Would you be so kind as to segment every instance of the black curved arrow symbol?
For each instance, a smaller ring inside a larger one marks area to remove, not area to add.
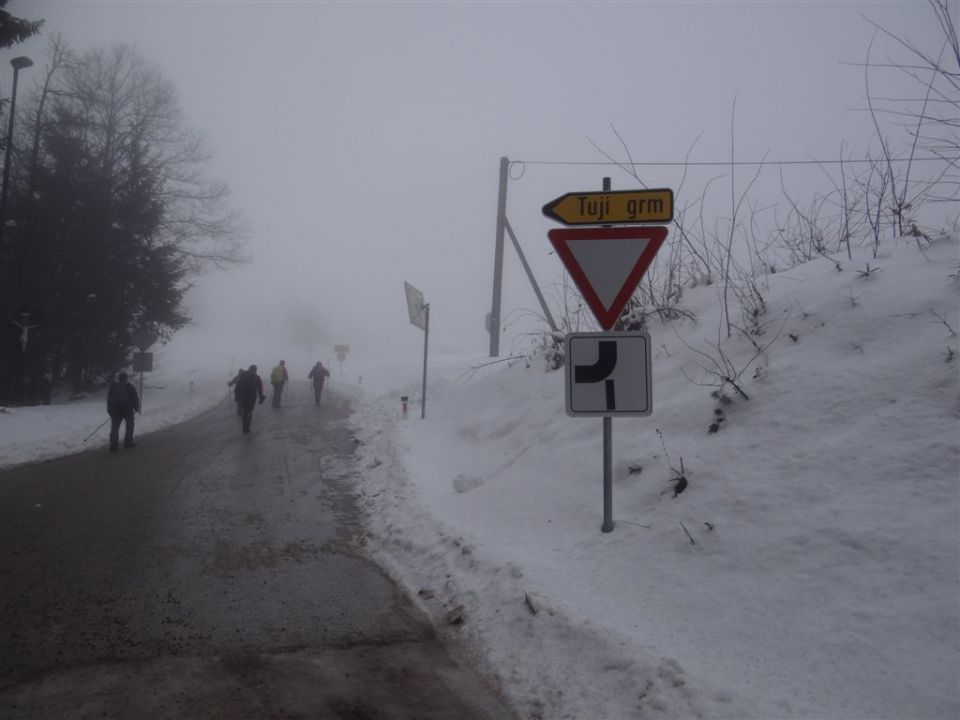
[[[598,361],[593,365],[580,365],[574,366],[574,383],[592,383],[605,381],[606,410],[615,410],[614,381],[606,378],[614,371],[617,361],[617,341],[598,341]]]
[[[576,383],[592,383],[599,382],[607,378],[615,368],[617,360],[617,341],[598,341],[598,361],[593,365],[579,365],[574,367],[574,379]]]

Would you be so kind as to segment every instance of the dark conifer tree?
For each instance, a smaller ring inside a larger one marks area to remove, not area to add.
[[[8,4],[8,0],[0,0],[0,48],[6,48],[23,41],[39,33],[44,21],[30,21],[15,17],[4,8]]]
[[[146,327],[166,339],[189,321],[182,304],[191,275],[210,267],[228,266],[243,261],[236,216],[224,208],[226,186],[205,180],[200,170],[208,158],[200,138],[183,124],[172,83],[128,46],[117,47],[93,51],[65,61],[43,105],[34,105],[34,126],[23,130],[37,139],[31,168],[18,174],[20,189],[10,211],[12,219],[0,293],[5,308],[16,308],[10,315],[29,313],[30,322],[37,325],[26,350],[18,345],[4,366],[16,368],[2,383],[8,400],[26,386],[43,386],[42,378],[68,382],[76,391],[100,384],[130,360],[133,334]]]

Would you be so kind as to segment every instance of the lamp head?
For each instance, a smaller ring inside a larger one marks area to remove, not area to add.
[[[33,61],[29,58],[25,56],[20,56],[11,59],[10,62],[13,68],[16,70],[24,69],[33,65]]]

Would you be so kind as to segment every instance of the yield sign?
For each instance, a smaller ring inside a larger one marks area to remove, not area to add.
[[[648,227],[616,227],[553,229],[548,232],[548,237],[575,283],[603,329],[608,330],[613,327],[634,291],[668,234],[668,228],[661,226]]]

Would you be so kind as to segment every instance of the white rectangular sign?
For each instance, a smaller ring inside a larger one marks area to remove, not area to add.
[[[652,373],[650,336],[644,332],[601,332],[597,333],[575,333],[566,335],[566,413],[571,416],[646,416],[652,413]]]
[[[404,282],[405,291],[409,317],[411,324],[418,327],[426,332],[425,298],[422,293],[413,286],[406,282]]]

